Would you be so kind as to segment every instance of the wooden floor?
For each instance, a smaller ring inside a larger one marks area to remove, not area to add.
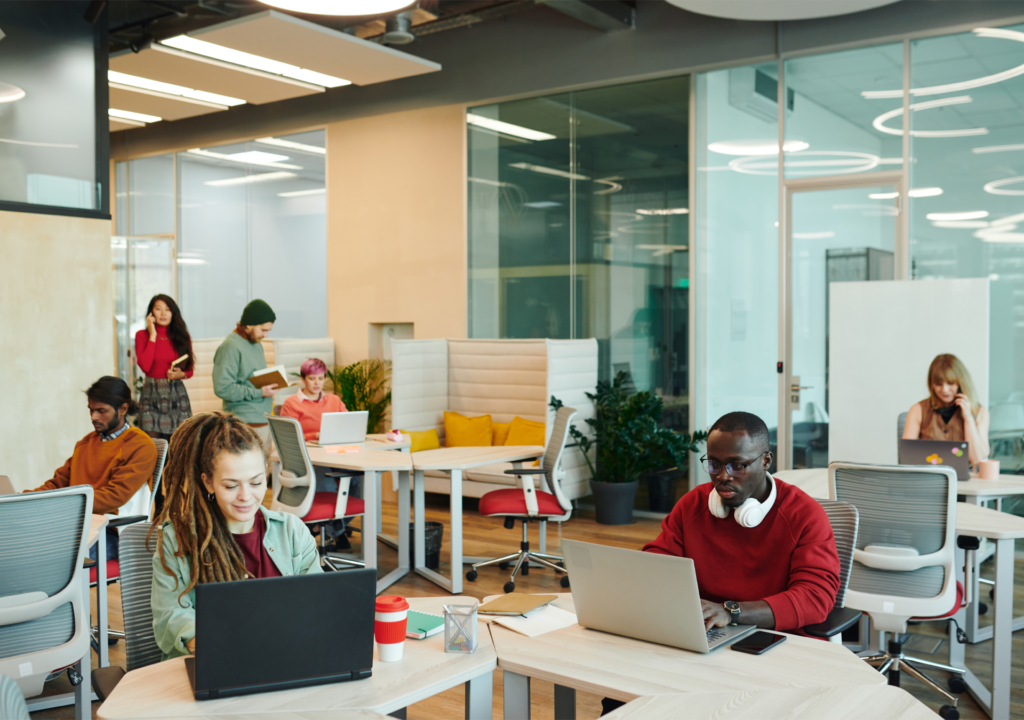
[[[660,521],[641,519],[628,526],[604,526],[596,523],[591,512],[582,511],[562,526],[549,523],[548,550],[558,554],[561,537],[637,549],[659,533]],[[519,547],[521,529],[505,530],[500,521],[482,518],[476,511],[476,500],[466,499],[464,518],[464,551],[466,555],[497,556],[511,553]],[[446,720],[463,717],[463,689],[459,687],[409,707],[408,720]],[[1012,679],[1012,717],[1024,719],[1024,631],[1014,637]],[[501,593],[508,576],[496,568],[481,569],[478,581],[465,583],[464,594],[480,598]],[[535,569],[526,577],[517,579],[517,592],[563,592],[554,573]],[[392,586],[388,592],[409,597],[440,595],[443,591],[425,578],[412,574]],[[535,680],[533,687],[533,717],[540,720],[553,719],[553,685]],[[986,683],[990,682],[991,645],[991,641],[967,647],[967,657],[971,668]],[[936,711],[945,702],[942,697],[904,674],[903,687]],[[600,696],[577,692],[577,718],[585,720],[600,716]],[[445,523],[448,516],[447,497],[428,496],[427,519]],[[963,720],[981,720],[988,717],[965,692],[960,698],[959,709]],[[1024,615],[1024,560],[1016,562],[1015,607]],[[379,543],[378,554],[381,574],[397,566],[397,552]],[[119,585],[110,586],[110,614],[112,627],[121,628]],[[494,673],[494,719],[503,719],[501,670]],[[33,714],[34,720],[74,718],[73,706]],[[384,505],[384,531],[397,537],[397,524],[393,506]],[[911,627],[915,633],[946,637],[941,622]],[[64,692],[71,689],[65,675],[47,685],[46,694]],[[113,664],[124,665],[124,646],[122,642],[111,648],[110,657]],[[944,643],[932,657],[941,662],[949,661]],[[447,574],[448,537],[446,531],[441,570]],[[531,546],[537,547],[537,528],[531,527]],[[991,577],[990,561],[983,568],[982,577]],[[93,718],[100,705],[93,703]]]

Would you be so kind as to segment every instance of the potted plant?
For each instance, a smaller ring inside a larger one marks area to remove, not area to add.
[[[330,367],[326,373],[335,394],[339,396],[349,411],[368,411],[367,433],[386,432],[384,424],[391,397],[390,383],[391,363],[376,357],[344,366],[335,365]]]
[[[680,433],[660,425],[663,409],[662,400],[649,391],[630,393],[623,387],[628,381],[628,374],[620,371],[612,382],[599,382],[595,393],[586,395],[595,403],[596,417],[584,420],[592,432],[586,434],[573,425],[569,432],[583,453],[592,474],[590,484],[594,498],[597,520],[601,524],[616,525],[629,524],[632,520],[633,503],[641,475],[646,472],[673,467],[684,467],[687,463],[687,453],[699,451],[698,443],[706,439],[706,433],[698,430],[692,437],[687,433]],[[596,448],[595,461],[590,460],[591,448]],[[552,407],[559,407],[561,402],[552,397]]]

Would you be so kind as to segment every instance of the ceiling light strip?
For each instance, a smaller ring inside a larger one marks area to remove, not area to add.
[[[108,82],[132,89],[136,89],[156,92],[169,96],[179,96],[185,98],[227,107],[245,104],[244,100],[237,98],[199,90],[173,84],[130,75],[116,71],[108,70]]]
[[[488,129],[496,132],[534,141],[539,141],[556,139],[556,135],[532,129],[471,113],[467,113],[466,118],[468,124]]]
[[[276,194],[280,197],[298,197],[318,195],[324,195],[326,192],[326,188],[313,188],[315,189],[302,190],[285,192]]]
[[[295,173],[285,172],[273,172],[269,173],[265,173],[213,180],[204,182],[204,185],[216,187],[221,187],[248,184],[267,182],[278,180],[282,180],[297,177]]]
[[[326,148],[306,144],[274,137],[257,138],[255,142],[267,145],[297,150],[322,155],[326,155]]]
[[[152,123],[162,121],[161,117],[130,111],[110,108],[108,111],[108,116],[118,119],[122,119],[147,123]]]
[[[302,166],[273,162],[254,161],[250,160],[235,158],[229,155],[197,148],[186,150],[188,154],[215,160],[226,161],[246,165],[275,168],[285,170],[296,170],[303,169]]]
[[[166,99],[198,105],[214,108],[218,110],[227,110],[229,106],[179,95],[165,93],[147,89],[110,82],[108,86],[112,89],[116,89],[143,94]]]
[[[149,48],[155,51],[193,61],[207,64],[238,72],[246,73],[253,76],[297,86],[316,92],[325,92],[325,86],[316,84],[238,64],[223,61],[195,53],[185,51],[158,43],[154,43]]]

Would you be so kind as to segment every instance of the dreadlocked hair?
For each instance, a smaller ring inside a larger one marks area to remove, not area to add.
[[[211,412],[195,415],[180,425],[171,438],[161,486],[165,500],[158,521],[151,526],[147,544],[155,529],[169,522],[174,530],[178,547],[175,556],[188,558],[190,570],[189,583],[178,597],[179,601],[199,584],[239,580],[247,578],[243,556],[216,501],[210,500],[201,475],[213,478],[216,458],[223,452],[239,454],[258,449],[267,459],[262,442],[254,430],[235,416],[222,412]],[[163,542],[157,542],[157,549],[161,563],[168,574],[174,575],[165,559]]]

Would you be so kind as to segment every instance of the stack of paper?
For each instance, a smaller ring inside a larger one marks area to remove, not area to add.
[[[529,616],[497,616],[493,618],[492,622],[529,637],[533,637],[577,624],[577,615],[550,605],[546,605],[529,613]]]

